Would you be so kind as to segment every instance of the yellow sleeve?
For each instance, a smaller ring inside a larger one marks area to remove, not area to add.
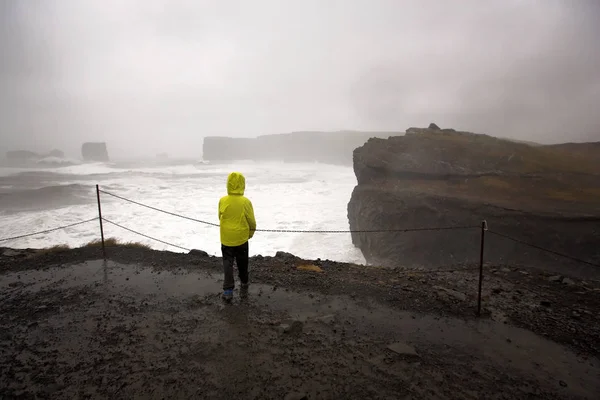
[[[252,238],[255,232],[256,228],[256,222],[254,213],[253,206],[250,200],[247,200],[246,204],[245,205],[245,214],[249,227],[250,231],[249,232],[249,238]]]

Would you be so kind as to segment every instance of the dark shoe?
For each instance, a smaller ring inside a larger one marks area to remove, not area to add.
[[[244,284],[240,284],[240,296],[242,299],[246,299],[248,296],[248,283]]]
[[[223,299],[229,301],[233,298],[233,290],[224,290],[222,296]]]

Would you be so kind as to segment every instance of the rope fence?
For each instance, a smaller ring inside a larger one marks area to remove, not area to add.
[[[258,232],[326,234],[335,233],[397,233],[477,229],[481,229],[481,241],[479,267],[475,268],[462,268],[431,270],[407,270],[399,271],[400,274],[437,273],[452,272],[479,271],[477,315],[481,314],[481,298],[483,275],[484,251],[485,236],[486,232],[515,242],[533,248],[586,265],[600,268],[600,264],[588,261],[549,249],[493,230],[489,230],[486,221],[482,221],[481,225],[472,225],[437,227],[405,228],[378,230],[300,230],[278,229],[254,229]],[[187,216],[148,205],[101,189],[96,184],[96,190],[98,205],[98,216],[85,220],[49,229],[11,237],[0,238],[0,242],[4,242],[53,232],[85,224],[94,221],[99,221],[103,255],[106,260],[106,253],[104,235],[103,222],[148,239],[189,252],[191,249],[150,236],[103,217],[102,214],[100,194],[104,194],[127,202],[159,212],[198,223],[219,228],[219,224]]]
[[[0,240],[2,242],[14,240],[43,234],[50,233],[56,231],[65,229],[98,220],[98,217],[94,217],[94,218],[66,225],[41,231],[34,232],[17,236],[2,238]]]
[[[542,251],[574,261],[580,263],[595,267],[600,268],[600,264],[593,263],[588,261],[584,260],[565,254],[549,249],[530,243],[524,241],[492,230],[488,230],[489,233],[511,240],[517,243],[525,245]]]
[[[103,217],[102,220],[103,221],[115,226],[116,226],[122,229],[138,235],[164,244],[170,246],[184,250],[189,252],[192,249],[187,248],[171,243],[156,238],[131,229],[119,224],[109,220]]]
[[[254,229],[255,232],[288,233],[320,233],[324,234],[337,233],[380,233],[424,231],[451,230],[469,229],[480,228],[476,225],[471,225],[469,226],[432,227],[420,228],[409,228],[378,230],[298,230],[276,229]],[[220,226],[219,224],[201,220],[165,210],[161,209],[127,198],[99,189],[99,192],[122,200],[134,204],[163,213],[184,219],[216,227]]]

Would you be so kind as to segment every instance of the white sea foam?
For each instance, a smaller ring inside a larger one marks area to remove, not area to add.
[[[98,184],[105,190],[159,208],[217,224],[217,202],[226,192],[225,182],[228,173],[235,170],[245,174],[247,185],[246,196],[252,200],[259,229],[314,230],[348,230],[347,205],[356,182],[352,168],[317,164],[254,163],[244,162],[230,165],[185,165],[161,167],[127,168],[115,168],[108,164],[88,164],[45,170],[64,175],[62,184],[78,183],[89,186],[89,203],[48,210],[5,215],[0,230],[0,239],[68,224],[97,216],[94,184]],[[202,249],[213,255],[220,255],[219,228],[175,217],[117,199],[102,194],[103,217],[142,233],[188,248]],[[272,255],[277,251],[287,251],[306,258],[317,258],[360,263],[365,263],[362,254],[352,245],[350,233],[293,233],[257,232],[250,245],[250,254]],[[73,246],[81,245],[99,237],[98,221],[50,233],[6,242],[0,242],[0,246],[20,248],[39,248],[64,243]],[[143,242],[156,249],[183,251],[142,237],[109,224],[104,224],[105,236],[124,240]]]

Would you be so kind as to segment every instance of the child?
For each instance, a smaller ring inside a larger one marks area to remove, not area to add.
[[[256,223],[252,204],[250,200],[244,196],[245,186],[245,178],[241,173],[231,172],[227,180],[227,195],[219,199],[218,214],[220,225],[220,235],[224,272],[223,299],[231,300],[233,296],[233,290],[235,286],[233,272],[234,258],[236,262],[242,290],[247,290],[248,286],[248,241],[255,234]]]

